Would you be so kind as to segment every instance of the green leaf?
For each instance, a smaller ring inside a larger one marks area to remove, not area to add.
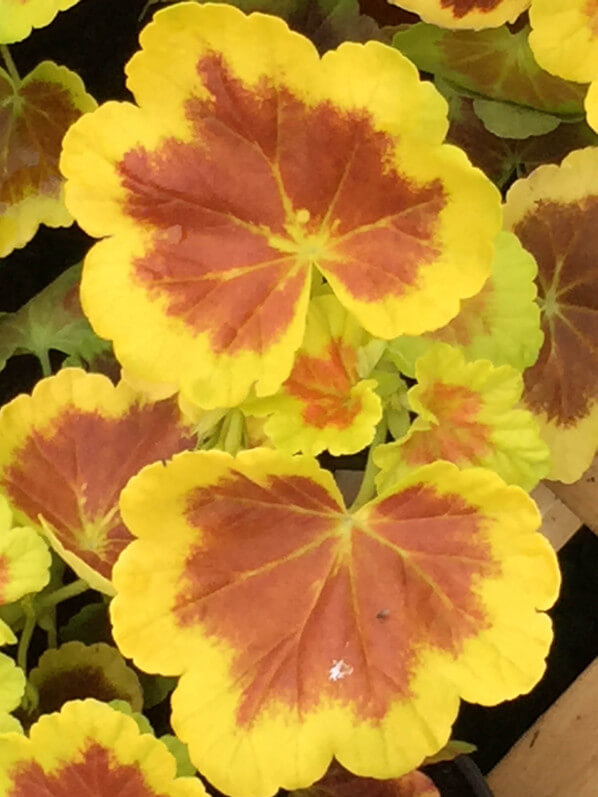
[[[446,745],[433,755],[426,758],[424,762],[427,765],[453,760],[460,755],[469,755],[473,753],[477,750],[476,746],[468,742],[456,740],[449,740]]]
[[[556,129],[562,121],[553,115],[519,105],[481,98],[473,99],[473,109],[487,130],[496,136],[505,138],[518,139],[523,139],[548,133]]]
[[[179,678],[156,675],[150,675],[138,670],[137,672],[142,688],[144,695],[144,709],[147,710],[161,703],[173,690],[177,684]]]
[[[42,599],[49,594],[63,585],[63,578],[65,569],[65,565],[62,559],[52,551],[50,551],[51,557],[50,576],[48,584],[36,595],[37,599]],[[18,632],[22,630],[25,620],[25,615],[23,609],[22,601],[16,601],[16,602],[0,606],[0,620],[8,624],[14,632]],[[47,631],[55,626],[55,614],[53,609],[39,611],[37,618],[37,623],[43,630]]]
[[[540,323],[540,310],[536,301],[537,291],[535,280],[538,268],[535,259],[521,244],[515,235],[502,231],[496,238],[492,274],[478,294],[463,301],[458,315],[444,327],[420,336],[402,336],[389,343],[387,354],[399,370],[411,377],[415,377],[415,363],[418,358],[425,355],[435,342],[442,341],[462,350],[468,362],[490,360],[495,366],[508,365],[522,372],[536,361],[544,338]]]
[[[195,767],[190,760],[187,746],[175,736],[171,734],[166,734],[158,738],[168,749],[175,759],[177,764],[177,777],[191,777],[196,775],[197,771]]]
[[[301,0],[294,4],[295,10],[288,20],[291,27],[309,37],[321,53],[337,47],[345,41],[365,42],[371,40],[387,40],[375,20],[365,14],[361,14],[358,0]]]
[[[583,114],[583,101],[587,89],[585,85],[562,80],[541,69],[535,61],[528,43],[529,25],[513,32],[506,26],[478,31],[460,30],[447,30],[424,23],[418,23],[398,32],[391,43],[422,70],[451,81],[463,88],[485,97],[530,107],[544,112],[568,115]]]
[[[371,373],[372,377],[376,379],[377,383],[376,391],[383,401],[384,416],[390,434],[396,439],[403,436],[407,431],[411,422],[406,398],[408,386],[401,377],[391,355],[385,353]]]
[[[395,407],[391,406],[386,411],[385,416],[389,432],[395,440],[402,438],[407,432],[411,423],[409,411],[403,407]]]
[[[70,619],[60,630],[59,635],[62,642],[75,641],[77,640],[89,645],[98,642],[112,643],[107,606],[101,602],[87,604],[74,615]]]
[[[129,703],[123,700],[113,700],[108,702],[109,706],[118,711],[131,717],[134,719],[141,733],[154,735],[154,730],[148,719],[141,713],[133,711]]]
[[[24,734],[24,730],[20,721],[15,717],[3,711],[0,715],[0,734],[9,733],[17,733]]]
[[[463,149],[474,165],[479,167],[501,189],[514,175],[520,176],[530,172],[542,163],[559,163],[572,150],[598,145],[598,136],[590,129],[585,120],[562,124],[547,134],[520,139],[499,137],[489,132],[474,111],[472,102],[478,96],[443,79],[437,77],[434,82],[449,104],[449,115],[450,125],[447,140]]]
[[[78,285],[81,269],[80,265],[75,265],[67,270],[20,309],[16,312],[3,315],[0,319],[0,371],[5,365],[7,360],[14,355],[30,353],[36,355],[42,362],[47,359],[50,350],[56,350],[90,363],[98,356],[110,350],[110,344],[95,335],[81,309],[78,297]]]

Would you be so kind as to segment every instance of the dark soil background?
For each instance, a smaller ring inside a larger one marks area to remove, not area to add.
[[[576,677],[598,654],[598,592],[595,585],[598,568],[598,537],[583,528],[559,553],[564,578],[561,597],[551,613],[555,626],[555,642],[549,657],[546,676],[531,694],[491,709],[464,704],[454,730],[454,737],[477,744],[478,750],[473,757],[483,772],[488,772],[539,715],[548,708]],[[41,60],[50,59],[67,66],[81,75],[89,92],[100,102],[110,99],[131,99],[124,85],[123,66],[137,48],[137,38],[141,25],[138,19],[146,0],[84,0],[68,12],[61,13],[50,27],[35,32],[25,41],[10,48],[19,70],[24,75]],[[69,266],[82,259],[92,241],[74,225],[71,229],[50,230],[43,227],[28,246],[11,254],[0,263],[0,311],[15,311]],[[0,403],[4,403],[20,392],[29,391],[42,374],[34,357],[14,357],[0,374]],[[464,797],[484,791],[470,791],[473,776],[462,768],[441,765],[429,771],[441,785],[443,795]],[[364,0],[361,7],[384,24],[391,25],[415,19],[411,15],[393,8],[383,0]],[[327,461],[328,466],[359,468],[364,460],[360,456]],[[165,704],[161,710],[165,721],[169,712]],[[60,360],[58,353],[52,364],[58,367]]]

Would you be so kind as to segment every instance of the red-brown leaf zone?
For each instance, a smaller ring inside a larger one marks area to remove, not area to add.
[[[7,797],[121,797],[170,797],[162,792],[157,792],[150,787],[139,767],[133,764],[122,764],[114,757],[113,753],[96,743],[89,740],[78,755],[78,760],[58,765],[56,770],[45,773],[39,764],[34,761],[21,762],[8,774],[12,781]]]
[[[308,790],[309,797],[440,797],[440,794],[431,780],[423,772],[413,771],[400,778],[384,781],[371,778],[363,778],[352,774],[335,762],[324,777]]]
[[[535,62],[527,43],[529,27],[507,34],[503,28],[480,31],[463,30],[445,31],[439,40],[438,46],[447,68],[463,75],[462,84],[473,89],[483,95],[550,111],[561,105],[578,105],[581,112],[587,86],[563,80],[533,66]]]
[[[125,154],[118,168],[128,195],[125,212],[154,231],[151,251],[134,262],[134,277],[151,296],[167,302],[167,312],[184,322],[194,332],[207,332],[215,352],[264,351],[283,335],[296,312],[297,299],[309,275],[312,260],[341,280],[355,297],[373,303],[388,295],[401,296],[416,280],[419,270],[438,256],[434,235],[446,198],[440,180],[419,187],[413,184],[390,165],[397,142],[374,129],[368,112],[347,112],[327,102],[310,108],[287,90],[273,85],[265,78],[249,88],[230,72],[219,54],[207,54],[198,62],[198,71],[211,94],[211,100],[192,98],[186,102],[186,114],[195,131],[192,143],[169,139],[156,152],[137,148]],[[268,240],[271,235],[280,236],[293,251],[284,251]],[[298,223],[296,212],[308,211],[308,219]],[[317,251],[309,253],[311,241]]]
[[[181,424],[176,401],[170,399],[152,404],[133,405],[125,416],[116,418],[104,417],[98,413],[67,408],[53,420],[51,429],[44,432],[32,431],[23,447],[14,453],[13,463],[0,474],[0,483],[15,505],[35,523],[40,513],[52,528],[62,545],[108,580],[117,557],[132,538],[118,511],[119,495],[129,479],[148,463],[167,458],[194,446],[194,439],[189,428]]]
[[[488,624],[483,607],[472,586],[479,580],[498,572],[487,541],[480,534],[480,516],[458,495],[440,496],[428,485],[418,485],[385,499],[371,509],[367,525],[353,521],[320,484],[298,475],[270,476],[263,487],[234,472],[212,487],[195,489],[188,498],[187,522],[202,529],[202,545],[191,548],[173,612],[181,628],[200,624],[204,632],[233,650],[230,688],[243,690],[236,722],[249,725],[264,706],[281,701],[300,716],[329,699],[348,705],[367,721],[379,721],[393,700],[408,699],[420,652],[430,647],[458,657],[466,640]]]
[[[58,711],[67,701],[79,699],[92,698],[105,702],[113,700],[128,700],[130,696],[129,692],[119,687],[118,683],[110,680],[107,674],[100,666],[78,664],[70,669],[57,672],[45,678],[40,683],[38,678],[36,686],[40,701],[36,707],[36,715],[46,714]]]
[[[491,429],[485,424],[480,422],[477,417],[483,405],[482,397],[478,393],[460,385],[453,385],[437,382],[430,386],[421,400],[429,411],[436,416],[438,423],[425,431],[417,432],[403,444],[402,449],[405,460],[414,465],[422,465],[440,459],[456,463],[475,461],[489,452]]]
[[[480,292],[472,297],[462,300],[459,314],[446,326],[428,333],[428,336],[434,340],[440,341],[455,345],[468,346],[472,342],[474,335],[490,334],[492,329],[487,315],[493,294],[493,282],[491,276],[486,282]]]
[[[455,18],[460,19],[472,12],[487,13],[497,8],[503,0],[441,0],[441,7],[452,11]]]
[[[31,196],[43,195],[57,198],[62,184],[58,163],[63,137],[69,127],[81,116],[81,112],[74,104],[71,96],[66,88],[54,82],[33,81],[24,84],[16,95],[19,99],[12,102],[8,99],[14,95],[14,87],[0,76],[0,185],[0,211]],[[20,110],[14,105],[20,101]]]
[[[563,427],[575,426],[587,414],[598,399],[598,281],[596,269],[596,259],[598,252],[598,196],[590,196],[578,202],[568,204],[542,200],[513,228],[523,246],[533,254],[538,264],[538,295],[543,306],[542,323],[545,339],[536,364],[524,372],[524,402],[534,411],[545,413],[548,419]]]
[[[324,358],[314,357],[301,353],[297,355],[291,375],[284,384],[284,390],[304,403],[302,417],[307,425],[318,428],[333,427],[340,429],[347,429],[352,425],[361,408],[361,401],[349,395],[351,390],[358,380],[357,367],[357,354],[353,347],[343,345],[342,340],[331,340]]]
[[[77,279],[65,294],[62,301],[62,308],[68,313],[78,318],[83,316],[83,312],[80,300],[80,281]]]
[[[587,0],[586,4],[583,10],[590,22],[594,35],[598,35],[598,0]]]

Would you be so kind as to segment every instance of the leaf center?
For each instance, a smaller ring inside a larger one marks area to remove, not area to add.
[[[311,217],[310,212],[305,208],[301,208],[293,213],[284,226],[288,236],[276,235],[269,239],[270,245],[285,253],[295,254],[300,262],[314,264],[326,256],[329,239],[328,231],[324,229],[314,229],[310,223]]]
[[[559,313],[559,304],[557,298],[557,291],[555,286],[553,285],[546,293],[544,297],[539,299],[542,311],[547,318],[551,318]]]

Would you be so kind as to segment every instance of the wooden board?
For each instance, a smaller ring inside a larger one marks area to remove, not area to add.
[[[542,515],[542,523],[541,530],[557,551],[572,537],[582,524],[578,516],[564,503],[546,485],[541,483],[532,491],[531,496],[536,501]]]
[[[540,717],[487,777],[495,797],[598,797],[598,659],[596,659],[546,713]]]
[[[598,658],[576,680],[562,696],[539,718],[489,774],[487,779],[495,797],[598,797]],[[532,494],[540,509],[543,519],[542,530],[557,551],[584,523],[598,533],[598,459],[580,482],[570,485],[548,482],[538,485]]]
[[[598,457],[578,482],[568,485],[557,482],[546,482],[551,491],[577,515],[582,521],[586,525],[598,534]],[[598,795],[598,785],[595,793]]]

